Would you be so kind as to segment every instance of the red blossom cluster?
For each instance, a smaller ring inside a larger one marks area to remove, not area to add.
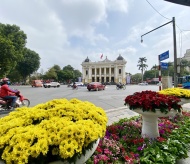
[[[166,113],[170,111],[172,109],[176,110],[179,112],[181,112],[181,105],[177,104],[181,101],[178,97],[175,96],[159,94],[159,93],[154,91],[150,91],[146,90],[148,91],[136,92],[132,95],[127,96],[124,101],[125,101],[125,105],[128,105],[131,110],[138,109],[140,108],[141,109],[144,111],[149,111],[156,112],[156,109],[160,109],[161,112]]]

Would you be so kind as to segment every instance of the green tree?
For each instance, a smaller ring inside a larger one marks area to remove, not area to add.
[[[63,79],[67,82],[68,82],[72,79],[73,81],[73,72],[68,70],[64,70],[66,71],[63,71]]]
[[[146,70],[144,73],[144,79],[147,79],[145,80],[150,79],[156,78],[155,77],[155,70]]]
[[[158,77],[158,66],[156,64],[150,69],[153,70],[154,70],[154,74],[155,76],[154,75],[155,78]]]
[[[1,74],[7,75],[10,71],[14,69],[18,61],[20,61],[23,57],[23,52],[26,42],[27,37],[25,33],[19,29],[21,28],[15,25],[11,25],[7,24],[7,25],[0,23],[0,52],[1,56],[0,67],[1,68],[0,73]]]
[[[143,58],[139,58],[138,62],[139,64],[137,66],[140,71],[141,69],[142,81],[143,83],[144,79],[143,81],[143,75],[144,71],[148,66],[149,65],[145,64],[147,60],[146,57],[141,57]]]
[[[75,73],[78,73],[76,72],[75,72],[74,68],[70,65],[66,65],[68,66],[63,67],[64,74],[64,78],[67,82],[73,80],[71,81],[76,81],[76,77]]]
[[[66,70],[70,71],[74,71],[74,68],[70,65],[66,65],[68,66],[63,67],[63,71],[67,71]]]
[[[18,63],[16,68],[19,72],[23,78],[23,81],[26,82],[27,77],[31,74],[38,70],[40,65],[40,59],[39,54],[38,54],[35,52],[29,49],[25,48],[25,51],[23,56],[24,56],[22,60],[19,62]]]
[[[19,73],[17,69],[12,70],[7,76],[10,80],[11,82],[12,83],[17,82],[21,82],[22,76],[20,75],[20,71]]]
[[[2,77],[0,77],[1,79],[4,76],[5,76],[10,72],[11,68],[15,66],[16,62],[15,64],[16,59],[14,47],[11,41],[6,39],[1,36],[0,37],[0,54],[1,58],[0,63],[0,74]]]
[[[58,65],[55,65],[51,68],[54,68],[56,72],[60,71],[61,69],[62,68]]]
[[[43,77],[45,80],[52,80],[57,81],[58,79],[58,78],[55,68],[51,67],[53,68],[51,68],[47,71]]]
[[[174,75],[174,66],[172,62],[168,62],[168,68],[166,69],[161,69],[161,76],[172,76],[173,79]]]
[[[141,82],[141,77],[142,77],[141,73],[138,73],[131,76],[131,81],[132,83],[136,83],[137,84]]]
[[[185,59],[182,59],[180,63],[180,75],[183,76],[189,73],[188,72],[186,69],[188,67],[190,67],[190,62]]]
[[[74,70],[74,77],[75,81],[77,81],[79,76],[80,78],[82,75],[82,73],[78,70]]]

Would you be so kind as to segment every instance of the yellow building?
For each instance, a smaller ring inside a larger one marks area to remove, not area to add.
[[[105,60],[96,62],[91,62],[91,60],[87,57],[82,63],[82,79],[83,83],[98,82],[103,82],[101,83],[108,82],[112,82],[119,83],[117,82],[126,83],[126,79],[125,66],[127,62],[125,60],[120,54],[115,61],[112,61],[107,58],[107,56]]]

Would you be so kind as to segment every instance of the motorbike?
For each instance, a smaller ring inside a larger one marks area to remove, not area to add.
[[[22,95],[21,95],[19,91],[16,93],[15,94],[16,97],[17,95],[17,99],[15,103],[15,107],[14,108],[22,107],[24,106],[28,107],[30,104],[30,103],[29,99],[26,98]],[[3,111],[10,111],[10,108],[11,102],[13,100],[9,99],[5,99],[0,97],[0,113]]]
[[[72,87],[73,90],[77,90],[78,88],[78,87],[75,83]]]
[[[125,90],[126,88],[125,84],[117,84],[116,87],[117,90],[121,89]]]

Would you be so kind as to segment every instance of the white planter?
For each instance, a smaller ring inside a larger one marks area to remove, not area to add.
[[[181,105],[188,103],[190,103],[190,99],[188,98],[179,98],[182,100],[178,103]]]
[[[142,115],[142,132],[141,134],[143,138],[156,138],[160,136],[159,134],[158,125],[158,117],[161,117],[174,116],[178,113],[176,112],[178,111],[172,110],[166,114],[162,113],[158,108],[156,111],[156,112],[147,111],[143,112],[142,109],[135,109],[134,112],[136,112]]]
[[[85,155],[81,155],[81,157],[76,160],[75,164],[84,164],[92,155],[96,149],[99,143],[99,139],[100,140],[99,138],[93,145],[92,149],[86,151]],[[52,162],[48,164],[74,164],[74,162],[70,163],[66,161],[65,162],[59,161],[54,161],[56,162]],[[6,164],[1,160],[0,160],[0,164]]]
[[[92,149],[86,151],[85,155],[81,155],[81,157],[77,159],[76,163],[74,164],[80,164],[84,164],[92,155],[96,149],[99,143],[99,138],[93,145]],[[73,164],[75,163],[74,162],[70,163],[66,161],[65,162],[59,161],[54,161],[56,162],[52,162],[48,164]]]

